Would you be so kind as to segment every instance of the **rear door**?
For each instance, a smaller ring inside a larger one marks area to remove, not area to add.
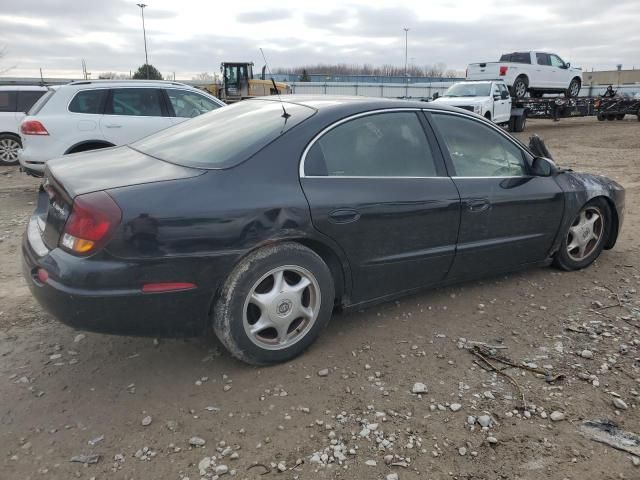
[[[16,113],[17,97],[17,92],[12,90],[2,90],[0,93],[0,132],[6,132],[8,131],[18,133],[19,131],[19,123],[17,123]]]
[[[356,303],[442,281],[446,276],[453,260],[460,216],[460,201],[455,185],[445,173],[444,164],[435,143],[435,138],[418,110],[404,109],[362,114],[341,121],[310,144],[303,156],[301,167],[301,183],[309,203],[314,226],[339,244],[348,257],[353,273],[352,301]]]
[[[163,94],[162,89],[146,87],[131,87],[129,88],[114,88],[110,89],[103,116],[100,122],[100,127],[106,140],[115,145],[125,145],[173,125]]]
[[[430,118],[438,133],[438,137],[450,172],[461,197],[461,220],[456,257],[449,277],[461,279],[495,273],[546,259],[560,226],[564,207],[564,194],[553,177],[537,177],[529,174],[528,154],[515,142],[498,128],[479,120],[457,114],[432,111]]]

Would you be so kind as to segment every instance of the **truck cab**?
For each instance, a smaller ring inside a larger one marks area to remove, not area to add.
[[[484,117],[500,125],[507,125],[511,118],[512,102],[507,85],[501,80],[481,80],[477,81],[465,81],[459,82],[453,85],[441,96],[435,99],[434,102],[441,103],[471,111]]]

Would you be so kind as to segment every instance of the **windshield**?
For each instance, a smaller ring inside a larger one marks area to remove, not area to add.
[[[210,169],[227,168],[238,164],[256,153],[268,144],[314,114],[314,109],[303,105],[267,100],[247,100],[223,107],[152,135],[132,144],[132,148],[159,159],[180,165]],[[290,117],[283,118],[283,104]]]
[[[491,84],[487,82],[488,83],[459,83],[452,86],[448,89],[444,95],[444,97],[485,97],[490,95],[490,90]]]

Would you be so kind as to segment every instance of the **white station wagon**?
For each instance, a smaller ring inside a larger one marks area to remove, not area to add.
[[[0,86],[0,165],[14,165],[18,163],[18,152],[21,147],[20,132],[20,125],[27,112],[40,97],[47,91],[47,87],[41,86],[15,86]]]
[[[107,147],[125,145],[161,130],[225,105],[222,101],[200,90],[182,83],[163,81],[131,80],[117,81],[88,81],[73,82],[50,90],[31,108],[21,125],[22,149],[18,154],[22,169],[31,175],[42,176],[46,160],[69,154]]]

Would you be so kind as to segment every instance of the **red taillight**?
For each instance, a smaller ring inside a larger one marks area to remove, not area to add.
[[[66,221],[60,245],[71,252],[85,255],[93,252],[108,241],[109,235],[120,222],[122,214],[120,209],[113,199],[105,192],[95,192],[76,197],[74,201],[71,213]]]
[[[196,284],[185,282],[163,282],[161,283],[150,283],[142,285],[142,291],[146,293],[154,293],[175,291],[188,290],[196,288]]]
[[[40,267],[37,271],[36,275],[38,280],[42,283],[47,283],[48,279],[49,279],[49,275],[47,271],[41,268]]]
[[[499,69],[499,74],[500,76],[504,76],[506,75],[508,70],[508,66],[500,66]]]
[[[25,135],[49,135],[49,133],[46,129],[42,123],[36,120],[27,120],[21,123],[21,133]]]

